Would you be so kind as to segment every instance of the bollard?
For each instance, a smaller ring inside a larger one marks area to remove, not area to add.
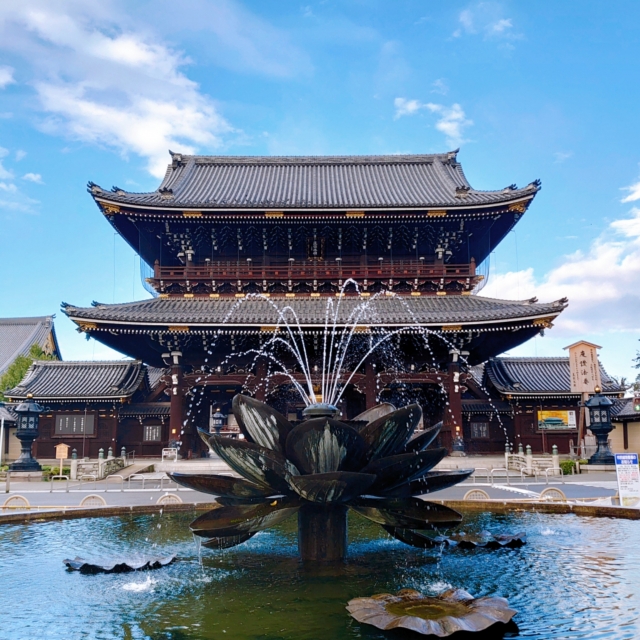
[[[557,445],[554,444],[552,447],[552,461],[553,467],[558,468],[559,468],[559,461],[560,463],[558,449]]]
[[[112,447],[109,447],[108,449],[107,458],[110,459],[114,457],[113,455],[113,451]]]
[[[518,453],[519,455],[523,455],[524,451],[523,452],[523,447],[522,442],[519,442],[518,447]]]
[[[505,444],[505,469],[509,470],[509,464],[510,446],[508,440]]]
[[[121,450],[120,455],[123,459],[124,460],[126,461],[126,447],[124,446],[122,446]]]
[[[77,454],[77,450],[76,449],[72,449],[72,454],[71,459],[73,460],[77,460],[78,456]]]
[[[5,493],[10,493],[10,480],[11,472],[7,470],[6,474]]]
[[[100,447],[98,457],[101,460],[105,459],[104,458],[104,449]]]
[[[533,470],[533,458],[531,445],[527,444],[526,447],[526,468],[527,474],[531,475]]]

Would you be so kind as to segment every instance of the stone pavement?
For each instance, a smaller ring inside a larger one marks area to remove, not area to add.
[[[168,462],[154,461],[154,473],[144,474],[145,478],[123,481],[115,477],[96,482],[69,481],[68,486],[65,481],[47,482],[10,482],[10,492],[6,494],[4,482],[0,482],[0,521],[2,516],[2,505],[10,496],[21,495],[28,499],[30,506],[48,510],[79,506],[82,499],[91,494],[97,494],[103,497],[109,506],[153,505],[167,493],[178,495],[183,503],[212,502],[212,496],[177,486],[166,478],[165,472],[198,473],[215,473],[227,475],[236,475],[220,458],[185,460]],[[482,489],[495,499],[531,499],[537,497],[545,488],[552,486],[560,488],[569,499],[602,498],[615,495],[617,488],[616,475],[612,472],[593,473],[549,478],[548,484],[544,479],[526,479],[522,481],[519,473],[511,472],[508,485],[503,474],[491,484],[483,473],[474,480],[473,476],[465,482],[450,488],[429,495],[434,498],[448,500],[459,500],[474,486]],[[504,457],[477,457],[446,458],[436,469],[467,468],[504,468]]]

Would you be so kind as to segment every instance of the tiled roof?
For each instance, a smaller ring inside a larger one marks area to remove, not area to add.
[[[53,316],[43,317],[13,318],[0,318],[0,376],[19,355],[28,355],[32,345],[37,344],[47,353],[52,345],[54,354],[60,357],[53,321]]]
[[[158,384],[161,378],[165,373],[165,369],[151,366],[147,366],[147,373],[148,381],[150,389],[154,389]]]
[[[16,414],[9,407],[5,406],[0,406],[0,420],[4,419],[6,427],[8,423],[12,424],[16,422]]]
[[[625,419],[628,420],[636,420],[640,421],[640,412],[635,412],[633,404],[633,398],[624,398],[615,402],[611,409],[612,418],[619,420]]]
[[[64,401],[110,399],[117,399],[129,397],[138,389],[145,376],[145,367],[140,361],[126,360],[122,361],[85,361],[81,362],[35,361],[19,385],[5,394],[12,399],[23,399],[30,392],[37,401]]]
[[[205,327],[275,325],[278,320],[278,308],[292,307],[302,325],[324,326],[328,299],[334,306],[338,304],[338,298],[274,298],[268,299],[247,297],[243,299],[159,298],[123,304],[99,304],[95,307],[83,308],[65,305],[62,310],[74,320],[111,323],[152,324],[166,325],[189,324]],[[476,296],[443,296],[397,297],[385,296],[372,301],[368,312],[361,317],[361,324],[390,326],[420,324],[440,326],[444,324],[470,324],[556,316],[566,307],[564,300],[547,303],[537,303],[530,301],[508,301]],[[338,324],[349,322],[351,313],[363,299],[346,297],[341,300]],[[291,313],[287,311],[287,318],[291,319]]]
[[[473,414],[491,414],[500,413],[511,414],[513,410],[512,406],[506,402],[496,400],[492,401],[462,400],[462,413]]]
[[[570,384],[570,366],[568,357],[544,357],[518,358],[500,357],[489,360],[485,366],[485,374],[497,390],[504,394],[519,395],[572,395]],[[619,384],[612,379],[600,364],[600,370],[603,392],[618,393],[624,392]]]
[[[119,411],[119,417],[141,417],[168,416],[170,413],[170,402],[163,402],[161,403],[137,403],[124,406]]]
[[[96,199],[112,202],[163,208],[264,209],[324,209],[460,207],[509,202],[533,196],[539,190],[539,181],[520,189],[511,186],[499,191],[476,191],[470,186],[454,153],[420,155],[276,157],[242,156],[193,156],[173,154],[164,179],[157,191],[146,193],[131,193],[115,187],[107,192],[91,182],[88,189]]]

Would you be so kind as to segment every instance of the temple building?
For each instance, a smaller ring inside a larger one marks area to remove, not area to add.
[[[131,193],[114,186],[111,192],[90,182],[88,189],[103,215],[148,266],[147,282],[154,298],[123,304],[63,305],[64,312],[89,336],[152,367],[167,367],[163,380],[169,397],[169,436],[179,434],[184,451],[197,455],[200,445],[194,427],[208,428],[211,412],[228,413],[232,396],[243,390],[269,402],[293,419],[304,405],[269,357],[259,351],[280,330],[283,313],[301,330],[315,385],[319,379],[328,304],[340,307],[330,328],[334,332],[349,326],[362,300],[374,300],[358,326],[353,344],[361,351],[386,332],[396,331],[388,346],[367,356],[344,391],[340,407],[349,418],[383,400],[399,404],[417,400],[426,407],[425,420],[444,420],[440,444],[450,447],[463,441],[465,395],[474,380],[470,369],[543,332],[566,306],[566,299],[541,303],[534,299],[514,301],[480,297],[485,260],[527,211],[540,187],[539,180],[521,188],[512,185],[497,191],[477,191],[470,186],[455,153],[424,155],[320,157],[216,157],[173,154],[159,189],[150,193]],[[304,376],[296,359],[280,353],[284,367],[303,383]]]

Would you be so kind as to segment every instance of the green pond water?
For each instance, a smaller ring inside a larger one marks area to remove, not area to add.
[[[640,524],[632,521],[535,514],[466,516],[461,531],[526,532],[529,542],[522,549],[483,550],[437,549],[422,552],[392,539],[378,527],[350,513],[349,562],[338,568],[312,569],[301,566],[297,558],[295,518],[229,551],[198,550],[187,527],[194,514],[183,514],[75,520],[0,526],[0,573],[1,595],[0,638],[15,640],[110,638],[162,640],[247,639],[255,640],[384,638],[390,636],[352,620],[344,608],[350,598],[410,588],[434,595],[451,586],[460,587],[476,596],[501,595],[517,610],[518,637],[548,639],[640,639]],[[112,575],[84,575],[66,570],[62,559],[80,556],[88,560],[110,560],[176,554],[177,562],[160,570]]]

